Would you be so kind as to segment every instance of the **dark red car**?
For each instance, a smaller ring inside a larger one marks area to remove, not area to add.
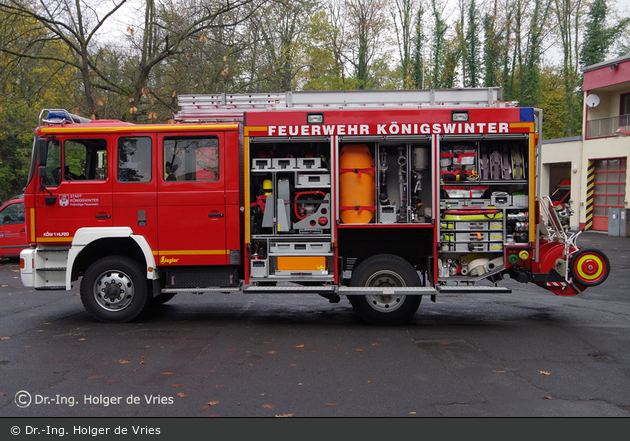
[[[24,201],[23,196],[16,196],[8,201],[0,207],[0,258],[14,258],[19,257],[21,251],[28,246],[26,239],[25,226],[25,220]]]

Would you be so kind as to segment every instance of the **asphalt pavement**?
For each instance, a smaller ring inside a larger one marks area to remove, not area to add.
[[[387,328],[360,323],[345,298],[338,305],[313,295],[206,295],[180,294],[141,321],[125,324],[95,323],[83,308],[76,290],[44,292],[21,288],[17,262],[3,262],[0,266],[0,417],[106,417],[110,418],[251,417],[372,417],[630,417],[630,301],[628,297],[630,240],[597,233],[584,233],[578,241],[581,246],[599,248],[609,256],[612,269],[608,281],[575,297],[559,297],[534,285],[508,282],[513,293],[442,296],[434,303],[425,298],[411,324]]]

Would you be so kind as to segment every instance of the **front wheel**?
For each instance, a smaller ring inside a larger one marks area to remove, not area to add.
[[[387,294],[379,294],[375,295],[347,296],[354,310],[362,319],[371,324],[382,325],[396,325],[404,323],[410,320],[416,312],[421,302],[421,296],[415,295]],[[395,287],[420,286],[420,278],[412,265],[400,257],[392,255],[378,255],[366,259],[353,274],[350,285],[360,287],[379,287],[385,289]]]
[[[121,256],[110,256],[98,260],[89,267],[83,276],[80,290],[82,302],[86,310],[97,320],[105,322],[127,322],[132,320],[145,310],[151,299],[151,290],[142,268],[138,262],[129,258]]]

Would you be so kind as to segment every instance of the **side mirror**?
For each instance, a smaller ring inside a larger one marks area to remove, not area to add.
[[[44,165],[40,165],[38,168],[38,177],[41,178],[46,178],[47,176],[46,168]]]
[[[47,140],[44,138],[38,138],[37,141],[37,162],[39,166],[44,166],[46,165],[47,153]]]

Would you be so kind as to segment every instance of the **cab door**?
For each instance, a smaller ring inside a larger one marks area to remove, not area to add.
[[[158,185],[157,207],[158,215],[158,240],[159,244],[158,261],[160,265],[227,265],[225,195],[224,132],[216,132],[209,134],[193,134],[185,133],[162,134],[158,136],[161,158],[161,169]]]
[[[9,202],[0,208],[0,258],[9,257],[17,257],[24,248],[28,247],[25,232],[25,220],[24,203],[22,199],[17,199]]]
[[[108,148],[112,144],[108,135],[73,135],[73,136],[50,139],[48,145],[46,175],[42,182],[44,188],[39,190],[35,203],[36,207],[35,228],[37,241],[45,243],[71,243],[78,228],[85,227],[107,227],[112,225],[112,188]]]
[[[116,166],[114,167],[116,176],[113,180],[113,226],[128,226],[132,228],[134,234],[144,236],[153,250],[157,250],[158,217],[157,212],[157,157],[155,150],[156,139],[153,133],[145,134],[121,135],[115,141]]]

